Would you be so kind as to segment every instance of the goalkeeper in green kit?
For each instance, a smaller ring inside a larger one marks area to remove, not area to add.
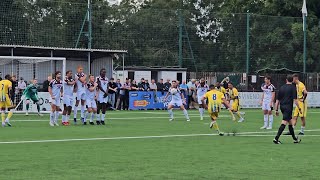
[[[28,115],[30,100],[32,100],[35,105],[36,103],[37,107],[38,115],[41,116],[43,115],[41,114],[40,113],[40,108],[38,92],[37,85],[37,79],[33,79],[32,84],[28,85],[24,91],[23,94],[26,97],[24,97],[26,100],[26,111],[27,109],[26,115]]]

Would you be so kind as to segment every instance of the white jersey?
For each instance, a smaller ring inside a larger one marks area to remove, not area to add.
[[[93,87],[94,87],[94,83],[89,82],[87,83],[86,94],[87,100],[94,100],[96,93],[96,89],[93,91],[88,90]]]
[[[107,77],[102,77],[100,76],[96,78],[96,81],[99,85],[100,83],[101,88],[106,92],[108,92],[108,85],[109,81]],[[104,92],[100,90],[99,91],[99,98],[100,96],[102,97],[104,96]]]
[[[206,93],[209,89],[209,86],[206,84],[205,83],[202,87],[200,83],[197,87],[197,95],[198,99],[201,99]]]
[[[264,94],[263,103],[270,103],[272,100],[272,95],[275,90],[275,88],[271,83],[270,85],[262,84],[261,88]]]
[[[82,83],[79,79],[85,76],[86,75],[82,72],[83,73],[77,73],[75,76],[75,78],[77,86],[77,92],[86,92],[86,88],[85,84]]]
[[[57,98],[59,97],[60,98],[61,91],[62,87],[62,82],[61,80],[57,80],[55,79],[51,81],[49,85],[51,87],[52,91],[52,95]]]
[[[66,77],[63,84],[63,95],[66,96],[66,95],[69,96],[73,96],[74,86],[75,85],[69,85],[68,82],[72,82],[76,81],[71,77],[72,78],[68,78]]]
[[[181,94],[182,93],[179,88],[175,88],[177,89],[177,92],[174,94],[171,93],[171,91],[172,87],[171,89],[170,87],[169,92],[171,96],[171,101],[176,101],[174,102],[181,101],[182,101]]]

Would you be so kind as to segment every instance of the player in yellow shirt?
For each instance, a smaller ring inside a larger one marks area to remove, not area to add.
[[[207,109],[212,121],[210,124],[210,128],[214,128],[218,133],[221,136],[225,135],[221,132],[220,131],[219,127],[216,121],[221,110],[222,103],[223,104],[228,108],[230,108],[230,106],[228,102],[226,100],[224,94],[215,89],[215,87],[214,85],[210,85],[209,87],[210,91],[209,91],[203,96],[201,100],[206,109]],[[206,99],[208,99],[208,106],[205,102]]]
[[[243,122],[244,120],[244,118],[242,117],[240,112],[238,111],[240,110],[239,95],[238,91],[233,85],[230,81],[228,84],[228,89],[227,91],[230,98],[233,102],[232,103],[232,108],[233,114],[235,114],[239,117],[239,121],[237,122]]]
[[[295,127],[297,122],[298,117],[300,117],[302,122],[301,127],[299,134],[300,135],[304,135],[304,131],[306,123],[307,109],[307,102],[306,100],[308,92],[307,91],[305,85],[301,82],[299,80],[299,75],[297,74],[293,74],[293,81],[296,85],[298,102],[301,109],[301,113],[299,113],[299,110],[296,106],[294,113],[294,115],[292,123]]]
[[[11,100],[9,96],[11,89],[12,91],[12,86],[11,77],[10,75],[6,75],[4,80],[1,80],[0,83],[0,105],[2,122],[2,126],[5,127],[6,123],[9,126],[11,126],[9,119],[12,117],[13,111],[12,109],[9,112],[7,118],[5,118],[5,114],[6,108],[8,109],[12,108],[12,106]]]
[[[228,98],[229,96],[226,89],[223,87],[221,85],[218,81],[215,85],[215,89],[220,92],[224,94],[224,96],[228,102],[229,103],[228,99],[230,98]],[[236,119],[232,111],[230,109],[229,111],[230,113],[233,121],[237,120]]]

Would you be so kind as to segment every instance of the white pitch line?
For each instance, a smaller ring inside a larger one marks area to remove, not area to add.
[[[247,134],[249,135],[243,134],[239,134],[241,135],[236,134],[236,136],[249,137],[273,137],[276,135],[260,135],[262,134],[258,135],[260,134]],[[320,137],[320,135],[304,135],[302,136],[298,136],[301,137]],[[284,136],[286,137],[290,137],[291,139],[291,136]]]
[[[209,136],[216,136],[219,134],[183,134],[181,135],[169,135],[149,136],[143,136],[115,137],[94,138],[71,139],[60,139],[42,140],[38,140],[18,141],[0,141],[0,144],[17,144],[36,143],[43,143],[60,142],[64,142],[83,141],[87,141],[106,140],[116,140],[135,139],[145,139],[160,138],[164,138],[183,137],[190,137]],[[260,132],[242,132],[243,133],[238,133],[234,134],[237,136],[241,136],[246,137],[244,136],[261,137],[259,136],[264,137],[275,136],[273,135],[263,135],[264,131],[259,133],[261,134],[256,134]],[[320,135],[303,135],[306,137],[316,137],[320,136]],[[320,129],[315,129],[313,130],[308,130],[311,131],[320,131]],[[228,134],[227,132],[225,135]]]

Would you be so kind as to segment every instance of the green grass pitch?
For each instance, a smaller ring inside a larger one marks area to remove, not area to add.
[[[49,127],[48,116],[40,117],[33,115],[26,116],[21,114],[14,114],[11,122],[13,127],[0,128],[0,160],[1,168],[0,179],[85,179],[183,179],[318,179],[320,175],[320,128],[319,113],[315,108],[308,113],[306,133],[301,144],[293,144],[290,136],[281,136],[282,145],[276,145],[272,143],[280,122],[279,116],[275,119],[273,130],[260,130],[263,118],[260,110],[246,110],[246,121],[242,123],[233,123],[227,113],[223,111],[219,124],[221,130],[226,133],[224,137],[216,136],[214,131],[209,128],[209,116],[201,122],[197,111],[189,111],[191,122],[186,122],[181,111],[175,111],[175,121],[169,123],[167,111],[132,111],[126,112],[120,111],[108,112],[108,121],[106,126],[92,126],[72,125],[68,127]],[[301,127],[299,122],[296,131]],[[236,136],[231,135],[235,130]]]

